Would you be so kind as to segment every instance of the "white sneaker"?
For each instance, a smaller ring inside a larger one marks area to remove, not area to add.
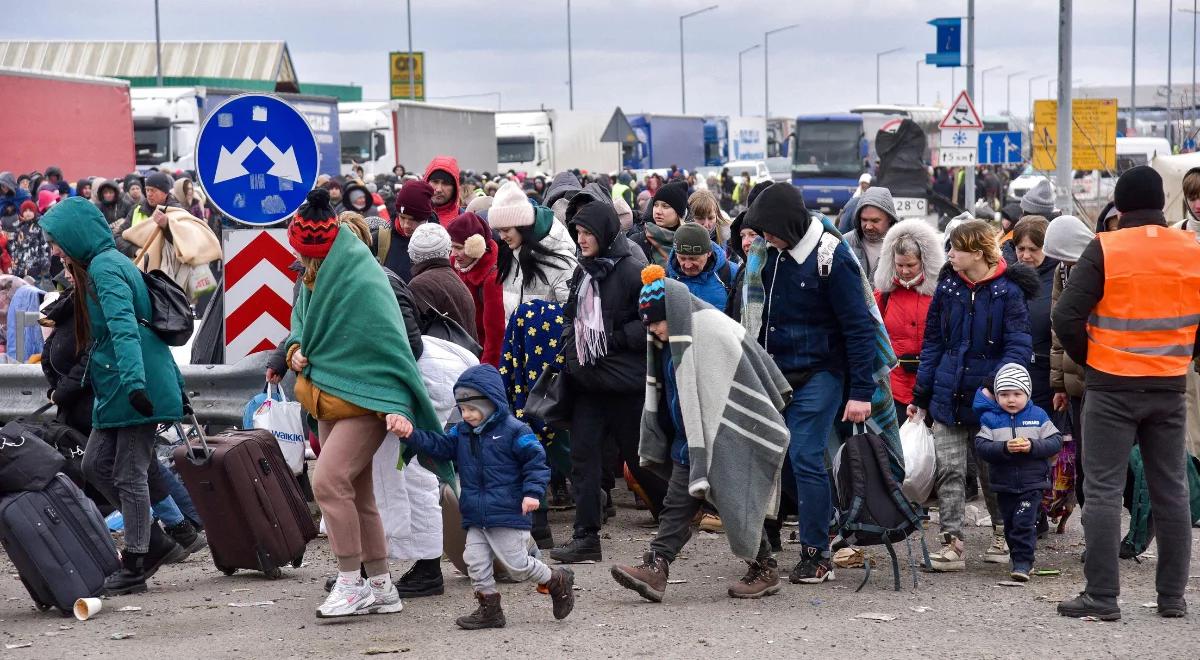
[[[316,617],[321,618],[331,618],[347,616],[362,613],[369,613],[368,609],[375,601],[374,593],[367,581],[360,579],[355,583],[345,583],[339,579],[335,584],[326,600],[316,611]]]
[[[386,614],[402,612],[403,604],[395,585],[390,579],[383,579],[382,584],[376,585],[374,580],[366,580],[370,588],[375,601],[368,608],[354,612],[356,614]]]
[[[984,553],[984,561],[988,563],[995,563],[1004,564],[1009,563],[1010,557],[1009,550],[1002,530],[994,532],[993,543]]]
[[[941,550],[935,554],[930,555],[931,569],[936,572],[955,572],[965,570],[965,548],[962,540],[948,534],[943,534],[943,544]]]

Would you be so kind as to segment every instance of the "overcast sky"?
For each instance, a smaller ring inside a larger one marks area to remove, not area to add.
[[[801,27],[770,38],[771,115],[842,111],[875,100],[875,52],[899,47],[904,51],[883,57],[881,95],[884,103],[916,102],[916,62],[934,48],[934,28],[925,23],[931,18],[966,14],[966,0],[577,0],[573,2],[574,107],[582,110],[673,113],[680,112],[679,15],[720,1],[719,8],[685,21],[688,114],[738,114],[738,51],[763,42],[763,31],[798,23]],[[416,0],[413,4],[413,49],[427,52],[427,95],[436,97],[500,91],[505,109],[568,106],[566,0]],[[163,40],[286,40],[302,81],[359,84],[366,100],[387,98],[388,50],[407,50],[404,0],[363,0],[338,3],[327,0],[161,0]],[[1025,115],[1027,77],[1042,74],[1057,76],[1057,0],[982,0],[976,3],[977,70],[1001,65],[1003,69],[987,75],[986,114],[1004,111],[1006,75],[1024,71],[1012,81],[1013,114]],[[0,39],[141,40],[154,38],[153,0],[102,3],[55,1],[53,11],[21,11],[0,22]],[[1086,85],[1130,84],[1131,0],[1083,0],[1075,2],[1074,78]],[[1144,0],[1139,3],[1137,69],[1138,84],[1165,84],[1167,73],[1168,0]],[[963,87],[964,69],[938,69],[920,64],[920,102],[949,102],[952,70]],[[1174,46],[1176,83],[1192,79],[1192,16],[1176,11]],[[763,113],[763,57],[761,49],[744,56],[745,114]],[[495,107],[493,96],[444,102]],[[1046,79],[1033,83],[1035,97],[1046,96]]]

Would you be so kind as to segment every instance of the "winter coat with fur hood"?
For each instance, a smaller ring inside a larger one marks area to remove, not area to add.
[[[922,218],[899,222],[886,234],[873,280],[877,305],[880,309],[894,350],[900,361],[899,365],[891,371],[890,379],[894,400],[907,404],[911,402],[930,303],[937,287],[938,275],[945,261],[937,234]],[[895,272],[896,248],[901,243],[911,241],[918,248],[922,271],[915,281],[902,282]]]

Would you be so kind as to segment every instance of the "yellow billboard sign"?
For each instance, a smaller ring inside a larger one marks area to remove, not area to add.
[[[390,98],[395,99],[410,99],[425,101],[424,78],[424,52],[413,52],[411,62],[408,52],[390,52],[389,78],[390,82]],[[412,89],[410,89],[410,70],[412,81]]]
[[[1072,170],[1115,170],[1116,161],[1117,99],[1075,99],[1072,103]],[[1031,142],[1034,168],[1040,170],[1055,170],[1057,160],[1057,100],[1037,100],[1034,106],[1034,123]]]

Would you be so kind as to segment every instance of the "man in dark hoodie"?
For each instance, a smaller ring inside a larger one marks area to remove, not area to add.
[[[424,179],[433,188],[432,204],[440,224],[446,227],[464,211],[459,202],[459,183],[460,171],[456,158],[449,156],[437,156],[430,163],[426,169]]]
[[[130,205],[127,199],[123,197],[116,183],[106,179],[100,179],[96,184],[93,191],[92,200],[111,226],[121,221],[128,213],[130,209]]]
[[[550,552],[557,562],[572,563],[603,560],[599,533],[603,520],[605,495],[601,486],[606,453],[605,443],[615,440],[626,465],[645,494],[652,509],[660,506],[667,487],[662,479],[640,468],[637,449],[640,435],[640,418],[645,396],[646,331],[638,313],[638,298],[642,287],[640,273],[646,262],[635,246],[622,234],[609,190],[594,183],[575,195],[567,209],[568,224],[575,230],[582,257],[571,282],[561,354],[565,361],[564,370],[576,399],[571,423],[572,484],[576,503],[573,539]]]
[[[1104,435],[1091,434],[1084,466],[1087,503],[1082,516],[1087,550],[1084,567],[1086,585],[1079,597],[1058,604],[1058,613],[1072,617],[1094,616],[1103,620],[1120,619],[1118,550],[1121,537],[1121,506],[1130,452],[1135,442],[1140,446],[1151,500],[1159,555],[1156,573],[1157,609],[1160,616],[1174,618],[1187,614],[1184,593],[1188,583],[1191,545],[1191,524],[1185,450],[1186,379],[1200,348],[1197,335],[1200,312],[1200,248],[1193,234],[1167,228],[1162,208],[1166,203],[1161,176],[1147,165],[1127,170],[1116,182],[1114,196],[1119,215],[1119,230],[1100,233],[1082,253],[1052,314],[1053,327],[1066,353],[1085,368],[1084,428],[1104,430]]]
[[[764,346],[794,389],[794,396],[784,413],[791,436],[789,452],[800,504],[798,532],[802,557],[790,576],[791,582],[816,584],[834,578],[828,531],[833,509],[830,484],[825,467],[827,442],[848,385],[849,397],[840,420],[860,424],[870,416],[874,393],[875,323],[863,293],[862,275],[848,247],[809,215],[800,192],[792,185],[778,184],[764,189],[747,211],[745,225],[762,235],[766,242],[755,241],[747,258],[741,323]],[[826,266],[822,254],[830,255]]]
[[[860,264],[866,272],[869,281],[874,282],[874,274],[880,260],[884,238],[887,233],[898,221],[894,203],[890,190],[884,187],[874,186],[861,193],[853,216],[852,229],[846,237],[847,241]]]

